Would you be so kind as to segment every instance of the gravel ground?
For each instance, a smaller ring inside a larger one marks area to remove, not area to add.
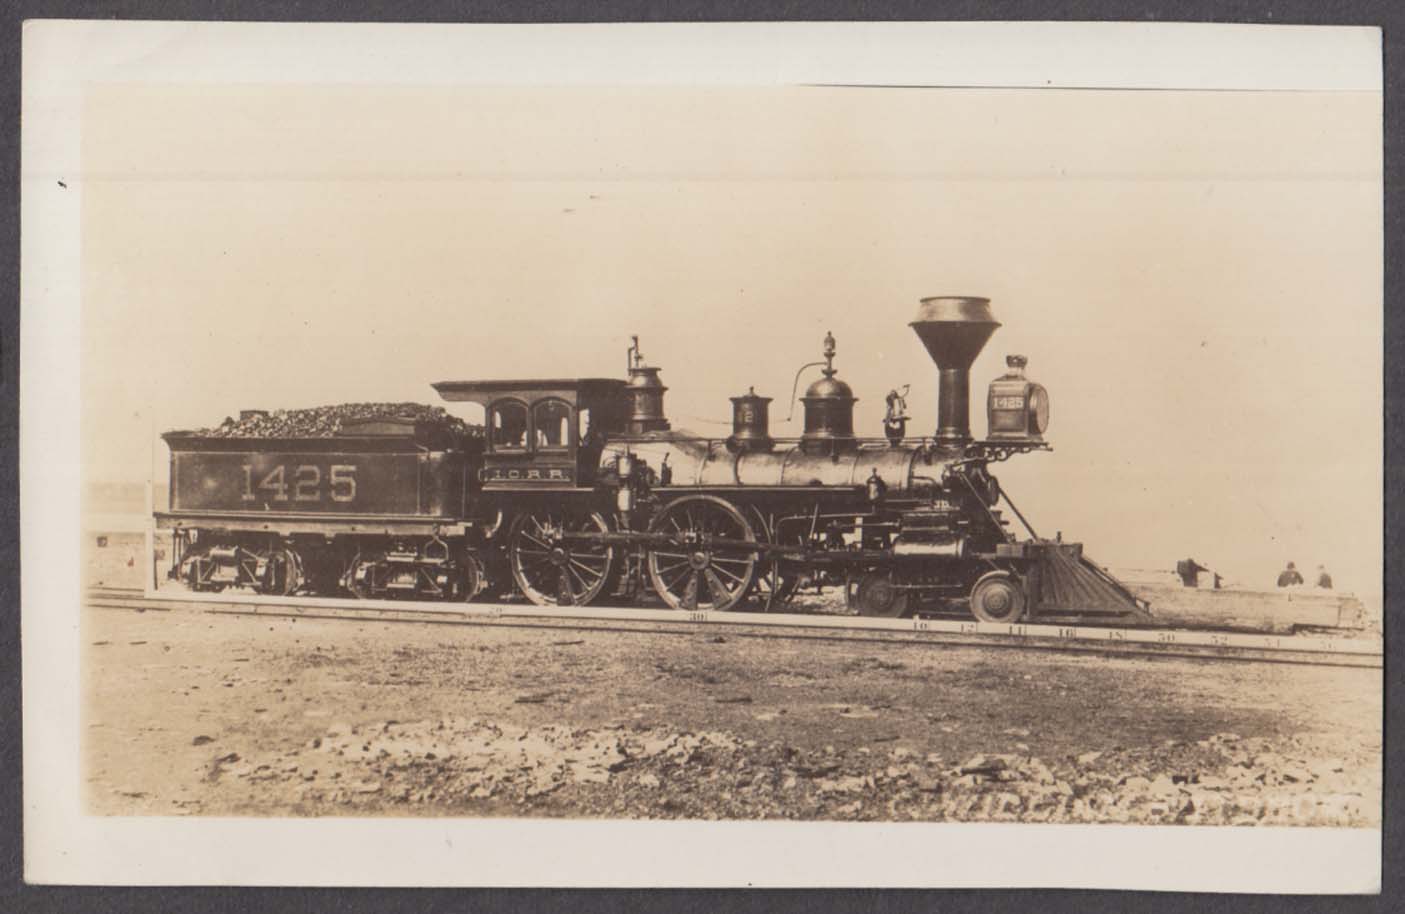
[[[398,624],[89,609],[84,612],[88,805],[97,814],[502,816],[1103,822],[1378,826],[1380,821],[1381,671],[1161,658],[1117,658],[1012,650],[745,637],[710,629],[684,633],[612,632],[557,626]]]

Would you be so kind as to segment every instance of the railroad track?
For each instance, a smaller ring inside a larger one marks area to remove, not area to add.
[[[858,640],[1092,653],[1372,668],[1384,666],[1381,643],[1363,638],[1259,634],[1188,630],[1101,627],[1081,625],[981,623],[973,620],[869,618],[845,615],[687,611],[657,608],[566,607],[492,603],[453,603],[323,598],[281,598],[249,594],[229,595],[185,592],[144,592],[138,589],[98,588],[86,593],[85,604],[99,609],[204,612],[222,614],[426,624],[500,625],[695,634],[701,629],[715,629],[733,636]]]

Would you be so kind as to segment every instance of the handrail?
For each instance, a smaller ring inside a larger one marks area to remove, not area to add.
[[[798,384],[803,372],[809,368],[827,364],[826,360],[820,360],[802,365],[796,374],[792,389],[788,414],[784,422],[788,423],[794,420],[794,410],[798,388]]]

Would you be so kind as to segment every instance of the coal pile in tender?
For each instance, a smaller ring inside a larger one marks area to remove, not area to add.
[[[471,437],[482,435],[482,429],[448,413],[443,407],[409,402],[394,403],[366,402],[277,411],[245,410],[238,419],[229,416],[219,426],[195,431],[190,434],[206,437],[227,438],[324,438],[339,435],[345,425],[373,419],[398,419],[441,428],[451,434]]]

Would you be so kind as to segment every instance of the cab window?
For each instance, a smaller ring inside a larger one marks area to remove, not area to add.
[[[588,407],[578,407],[579,442],[583,447],[592,444],[591,435],[598,435],[599,430],[595,428],[593,414]]]
[[[563,401],[549,398],[538,403],[534,406],[534,431],[536,448],[548,450],[557,449],[563,450],[569,448],[572,442],[572,411],[570,405]]]
[[[521,450],[526,448],[527,444],[528,410],[526,405],[520,401],[511,400],[495,403],[490,410],[489,425],[491,432],[491,445],[494,450]]]

